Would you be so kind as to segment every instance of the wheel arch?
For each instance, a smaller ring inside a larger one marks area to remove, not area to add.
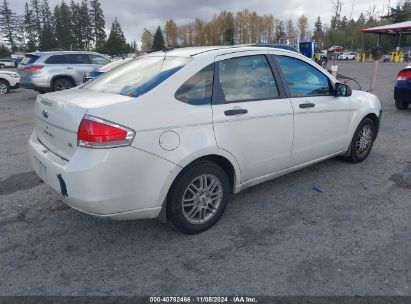
[[[226,173],[229,179],[230,183],[231,192],[236,194],[237,190],[236,184],[240,181],[240,169],[237,162],[231,154],[222,150],[216,153],[212,153],[206,154],[188,159],[183,160],[179,165],[182,169],[175,175],[172,181],[167,190],[162,206],[159,217],[160,222],[165,223],[167,222],[167,204],[172,190],[175,183],[178,179],[186,170],[194,165],[199,162],[207,160],[215,163],[219,165]]]
[[[50,84],[50,88],[53,89],[54,83],[57,79],[64,78],[69,79],[74,85],[75,86],[77,85],[75,80],[72,76],[64,74],[62,75],[56,75],[51,78]]]
[[[10,86],[10,83],[7,79],[3,78],[0,77],[0,81],[2,81],[6,82],[7,85]]]

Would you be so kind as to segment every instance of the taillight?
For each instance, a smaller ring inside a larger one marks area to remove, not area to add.
[[[30,71],[36,71],[40,70],[44,68],[44,66],[40,65],[31,65],[33,66],[28,66],[23,68],[23,70]]]
[[[411,79],[411,70],[403,70],[405,71],[400,71],[397,77],[397,81],[406,80]]]
[[[82,120],[79,127],[78,134],[78,146],[88,148],[110,148],[128,146],[131,144],[134,138],[135,132],[132,130],[123,126],[95,117],[86,115],[85,115]]]

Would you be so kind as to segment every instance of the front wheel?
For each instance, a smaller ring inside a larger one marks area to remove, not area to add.
[[[228,203],[230,192],[230,184],[228,176],[222,168],[213,162],[207,161],[202,161],[191,166],[178,178],[174,184],[168,199],[167,206],[167,212],[168,216],[178,230],[186,234],[195,234],[200,233],[210,228],[221,218]]]
[[[3,95],[9,93],[10,89],[10,87],[8,83],[6,81],[0,80],[0,95]]]
[[[358,163],[364,161],[368,156],[372,148],[374,141],[376,137],[376,127],[373,121],[369,118],[364,118],[361,122],[357,128],[352,139],[351,143],[349,160],[354,163]]]
[[[402,100],[395,100],[395,105],[397,109],[404,110],[408,108],[409,104],[409,103]]]

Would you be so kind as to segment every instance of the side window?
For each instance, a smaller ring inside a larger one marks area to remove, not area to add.
[[[292,57],[284,56],[274,56],[279,64],[288,84],[292,97],[299,97],[331,95],[331,86],[328,77],[311,65],[301,60]]]
[[[266,57],[262,55],[255,55],[257,56],[252,56],[233,58],[218,62],[219,75],[219,79],[224,97],[226,102],[236,102],[258,100],[271,99],[279,97],[279,94],[276,82]]]
[[[201,70],[190,78],[177,90],[175,94],[175,98],[180,101],[193,105],[202,105],[211,103],[212,91],[214,68],[214,64],[211,64]]]
[[[45,61],[45,63],[50,64],[64,64],[65,62],[65,56],[63,55],[55,55],[53,56],[52,56]]]
[[[110,62],[109,59],[106,58],[102,56],[91,54],[89,55],[88,55],[90,59],[91,64],[104,65],[108,64]]]
[[[66,63],[69,64],[89,64],[89,59],[87,55],[85,54],[68,54],[64,56],[66,57]]]

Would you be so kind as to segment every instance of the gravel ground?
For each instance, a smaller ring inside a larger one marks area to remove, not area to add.
[[[26,143],[33,127],[32,109],[35,98],[34,92],[20,89],[0,98],[0,295],[199,295],[241,294],[260,295],[411,295],[411,110],[399,111],[394,108],[393,88],[397,72],[404,65],[384,64],[380,67],[375,94],[379,96],[384,111],[381,131],[371,154],[364,163],[353,165],[339,159],[332,159],[244,191],[232,198],[224,216],[214,228],[197,236],[186,236],[155,220],[116,222],[93,218],[69,208],[36,177],[28,161]],[[366,89],[371,64],[339,63],[342,74],[357,77]],[[313,185],[322,189],[322,194],[313,190]]]

